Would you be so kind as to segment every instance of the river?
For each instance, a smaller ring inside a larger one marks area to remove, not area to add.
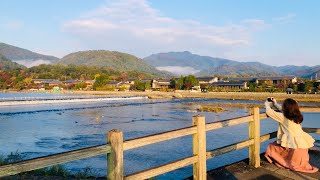
[[[247,115],[249,110],[245,108],[224,107],[227,111],[220,113],[196,112],[197,105],[190,105],[190,102],[249,103],[264,103],[260,101],[252,101],[209,99],[187,99],[165,100],[152,100],[144,98],[114,98],[101,101],[83,101],[47,103],[0,106],[0,154],[5,155],[17,151],[22,154],[26,159],[78,149],[106,143],[106,132],[112,129],[123,130],[124,140],[190,126],[192,116],[198,114],[205,115],[207,123]],[[191,136],[180,138],[127,151],[124,154],[124,173],[129,174],[163,164],[192,155]],[[232,127],[228,127],[207,133],[207,150],[213,149],[247,139],[248,127],[246,123]],[[106,156],[99,156],[65,164],[67,168],[73,171],[77,171],[85,167],[90,167],[96,172],[97,176],[104,176],[106,171]],[[208,169],[212,169],[247,158],[248,153],[246,149],[229,153],[212,159],[207,162]],[[190,166],[156,177],[158,179],[181,179],[192,175],[192,167]],[[0,98],[29,97],[49,97],[45,99],[54,99],[63,95],[35,93],[0,93]],[[303,127],[315,127],[320,128],[320,113],[305,113]],[[269,119],[261,121],[261,135],[277,130],[277,123]],[[262,151],[266,149],[267,143],[262,143]],[[316,139],[320,140],[320,135],[311,134]]]

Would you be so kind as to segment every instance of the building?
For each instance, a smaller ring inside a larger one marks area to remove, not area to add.
[[[76,84],[84,81],[80,80],[77,80],[71,79],[69,80],[67,80],[62,83],[65,85],[71,85]]]
[[[87,90],[88,89],[92,88],[95,82],[95,80],[86,80],[83,82],[85,82],[87,86]]]
[[[253,82],[259,84],[266,84],[271,86],[272,85],[276,86],[277,85],[282,84],[286,85],[290,84],[294,84],[297,82],[297,78],[294,76],[266,76],[264,77],[258,77],[240,78],[228,78],[228,81],[231,82],[240,82],[244,81],[249,82]]]
[[[107,82],[106,85],[108,88],[114,88],[115,89],[120,87],[121,81],[109,81],[111,82]]]
[[[129,82],[125,81],[127,82],[117,81],[112,81],[110,82],[109,82],[106,84],[108,88],[112,88],[116,90],[121,90],[119,89],[125,90],[129,90],[134,84],[133,80],[131,83],[131,81]]]
[[[198,80],[200,85],[202,84],[211,83],[218,82],[218,77],[197,77],[196,79]]]
[[[209,87],[211,83],[218,82],[218,77],[198,77],[196,79],[199,81],[199,85],[202,92],[206,92]]]
[[[212,88],[214,90],[221,90],[221,89],[225,90],[236,91],[244,89],[248,89],[247,84],[247,82],[215,82],[210,84],[210,88]]]
[[[268,77],[259,77],[257,78],[258,82],[258,83],[262,83],[270,85],[275,85],[284,84],[282,85],[295,84],[297,82],[297,78],[294,76],[272,76]]]
[[[58,86],[63,84],[61,81],[57,80],[49,80],[42,82],[43,85],[48,86]]]
[[[151,89],[156,90],[164,89],[168,89],[170,86],[170,80],[167,79],[163,80],[157,79],[159,80],[154,79],[152,80],[151,81]]]
[[[256,83],[258,84],[259,82],[258,77],[243,77],[239,78],[228,78],[228,80],[226,81],[231,82],[245,82],[243,81],[248,82]]]
[[[36,84],[42,84],[40,85],[45,84],[43,83],[49,81],[53,81],[56,79],[32,79],[33,83]]]

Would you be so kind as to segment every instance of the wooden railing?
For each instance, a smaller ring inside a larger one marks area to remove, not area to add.
[[[267,118],[265,113],[259,114],[259,108],[255,107],[250,112],[248,116],[241,117],[222,121],[205,124],[205,117],[197,115],[192,118],[192,126],[186,128],[178,129],[157,134],[123,141],[123,136],[121,131],[117,130],[112,130],[107,133],[107,144],[93,147],[86,148],[38,158],[23,161],[2,166],[0,166],[0,177],[7,176],[42,168],[54,165],[82,159],[102,155],[107,155],[107,179],[115,180],[124,179],[146,179],[193,164],[193,179],[206,179],[206,160],[229,152],[249,147],[249,163],[251,166],[258,167],[260,166],[260,143],[276,137],[276,132],[274,132],[260,136],[260,120]],[[125,176],[123,174],[123,153],[124,151],[168,140],[186,136],[188,135],[192,135],[193,153],[190,157],[183,158],[170,163]],[[249,123],[249,139],[247,140],[212,150],[206,151],[206,131],[213,130],[229,126],[239,125],[243,123]],[[301,110],[305,112],[320,112],[320,108],[302,108]],[[304,131],[311,133],[320,133],[320,129],[316,128],[304,128]]]

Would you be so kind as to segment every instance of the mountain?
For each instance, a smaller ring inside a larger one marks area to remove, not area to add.
[[[175,73],[178,75],[183,74],[189,74],[191,73],[197,76],[207,76],[215,74],[226,75],[260,75],[277,75],[281,73],[276,69],[272,66],[267,65],[257,62],[240,62],[232,60],[207,56],[202,56],[191,53],[187,51],[182,52],[173,52],[154,54],[143,59],[149,64],[152,65],[158,69],[166,70],[170,72]],[[185,73],[180,72],[182,71],[177,71],[178,69],[183,70],[184,68]]]
[[[135,70],[147,73],[152,75],[159,76],[169,76],[173,75],[167,72],[160,71],[144,62],[143,60],[129,54],[114,51],[98,50],[91,50],[87,51],[82,51],[69,54],[65,56],[59,61],[57,63],[68,65],[72,64],[75,65],[83,65],[101,67],[107,67],[115,69],[124,71],[129,70]]]
[[[320,65],[310,67],[308,66],[300,66],[286,65],[288,66],[284,66],[278,67],[279,71],[280,71],[285,74],[292,74],[300,77],[309,78],[314,78],[316,75],[317,73],[317,76],[320,76]]]
[[[210,57],[208,56],[202,56],[190,53],[189,51],[185,51],[183,52],[173,52],[163,53],[153,54],[143,59],[145,62],[161,70],[166,70],[177,75],[184,74],[190,74],[190,73],[194,74],[201,71],[201,70],[205,70],[209,67],[216,67],[222,65],[238,63],[235,61],[226,59]]]
[[[177,75],[194,74],[197,76],[209,76],[214,74],[227,75],[237,75],[244,76],[242,75],[257,76],[265,76],[288,75],[293,75],[306,78],[315,77],[317,73],[320,77],[320,66],[315,66],[311,67],[307,66],[279,66],[281,67],[267,65],[262,63],[256,62],[240,62],[233,60],[218,58],[207,56],[202,56],[191,53],[187,51],[182,52],[174,52],[162,53],[154,54],[143,59],[147,62],[147,63],[157,68],[157,69],[166,70],[173,73]]]
[[[149,64],[151,64],[156,67],[171,66],[187,66],[192,67],[203,70],[209,67],[216,67],[222,65],[235,63],[237,61],[227,60],[229,59],[216,58],[208,56],[202,56],[190,53],[189,51],[186,51],[182,52],[173,52],[154,54],[144,58],[145,61]]]
[[[26,66],[28,67],[35,66],[41,64],[50,64],[58,60],[59,60],[59,58],[52,56],[44,55],[30,51],[30,50],[25,49],[10,45],[3,43],[0,42],[0,54],[4,55],[7,58],[13,61]]]
[[[10,70],[14,69],[25,68],[24,66],[17,63],[11,61],[1,54],[0,55],[0,70]]]
[[[194,75],[199,76],[207,76],[215,74],[224,75],[243,76],[277,76],[281,74],[282,73],[278,71],[272,66],[265,65],[261,63],[255,62],[243,62],[245,63],[240,63],[229,65],[222,65],[204,70],[203,70],[198,73]]]

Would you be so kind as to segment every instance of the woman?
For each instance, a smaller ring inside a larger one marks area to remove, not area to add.
[[[289,98],[284,101],[281,107],[274,98],[268,98],[266,102],[265,101],[266,113],[267,115],[278,122],[279,124],[276,142],[269,144],[265,154],[265,156],[270,163],[274,161],[276,165],[280,167],[284,167],[294,171],[299,171],[309,173],[313,173],[318,171],[318,168],[314,167],[309,164],[309,158],[308,149],[314,146],[315,140],[308,134],[302,130],[301,124],[303,121],[303,117],[299,109],[299,107],[296,101],[290,98]],[[271,109],[272,106],[275,110]]]

